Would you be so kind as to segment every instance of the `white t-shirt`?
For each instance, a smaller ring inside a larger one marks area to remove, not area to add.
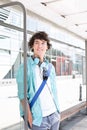
[[[56,110],[56,108],[51,94],[49,90],[50,89],[51,91],[50,79],[48,78],[47,82],[44,87],[39,96],[40,100],[41,106],[43,117],[47,116],[55,112]],[[37,90],[38,90],[38,89],[40,86],[43,80],[42,76],[43,78],[43,72],[41,68],[37,65],[36,70],[36,86],[35,86]]]

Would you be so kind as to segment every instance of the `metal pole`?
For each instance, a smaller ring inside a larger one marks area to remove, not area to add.
[[[85,76],[86,80],[86,104],[87,102],[87,41],[85,41],[85,60],[86,68],[85,66],[86,70],[85,69],[86,75],[85,73],[86,77]],[[86,108],[86,115],[87,113],[87,106]]]
[[[11,2],[9,3],[5,3],[7,4],[0,5],[0,8],[11,6],[12,6],[16,5],[21,7],[23,11],[23,17],[24,15],[23,19],[24,23],[23,25],[23,29],[24,39],[23,37],[24,41],[24,98],[25,106],[24,104],[25,109],[24,107],[25,111],[24,109],[25,115],[24,113],[25,119],[25,130],[28,130],[27,119],[27,68],[26,70],[27,66],[27,63],[26,65],[27,59],[27,36],[26,23],[26,10],[23,4],[19,2]]]
[[[80,83],[79,90],[79,101],[82,101],[82,85]]]

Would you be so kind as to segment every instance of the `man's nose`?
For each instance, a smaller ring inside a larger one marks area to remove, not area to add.
[[[42,43],[40,43],[39,42],[38,47],[42,47]]]

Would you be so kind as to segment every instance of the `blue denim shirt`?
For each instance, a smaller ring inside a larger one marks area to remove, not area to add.
[[[36,63],[34,61],[30,56],[27,61],[27,97],[30,103],[32,99],[35,94],[36,90],[35,89],[36,78],[35,71]],[[21,64],[18,70],[16,77],[16,79],[18,87],[18,96],[20,100],[24,99],[24,66],[25,65]],[[40,101],[39,96],[38,98],[35,102],[35,103],[31,109],[33,120],[33,124],[36,125],[40,126],[40,125],[42,121],[42,113],[40,103]],[[51,87],[55,101],[57,108],[58,112],[59,111],[58,98],[57,100],[58,95],[57,95],[56,80],[56,76],[54,66],[52,65],[50,74],[49,79],[50,77]],[[23,116],[24,114],[21,104],[20,105],[20,115]],[[48,67],[49,63],[46,59],[46,64]]]

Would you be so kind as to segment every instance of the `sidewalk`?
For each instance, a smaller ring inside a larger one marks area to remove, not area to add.
[[[87,118],[86,109],[85,109],[81,111],[68,119],[62,122],[61,121],[60,130],[87,130]]]
[[[24,130],[24,123],[22,122],[15,124],[6,128],[0,129],[3,130]]]

